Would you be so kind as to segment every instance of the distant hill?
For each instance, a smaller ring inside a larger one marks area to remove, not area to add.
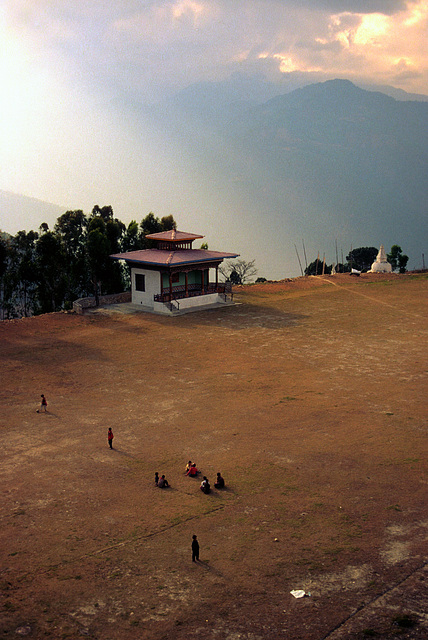
[[[409,268],[420,266],[422,252],[428,252],[426,227],[428,194],[428,102],[412,100],[397,100],[378,91],[363,89],[346,80],[332,80],[305,86],[260,103],[263,88],[259,83],[253,97],[248,91],[246,99],[240,85],[234,93],[229,84],[222,94],[220,85],[193,88],[181,93],[168,112],[170,129],[194,158],[195,171],[211,181],[211,197],[219,196],[219,208],[230,207],[223,219],[230,235],[240,239],[247,257],[254,257],[261,270],[274,266],[275,278],[283,265],[293,262],[294,276],[298,274],[294,246],[304,238],[309,249],[309,261],[325,251],[329,262],[335,261],[335,240],[345,255],[352,247],[385,245],[387,251],[397,242],[410,257]],[[234,243],[236,250],[243,253],[241,246]],[[268,93],[273,86],[264,85]],[[179,104],[179,114],[173,110]]]
[[[20,230],[30,231],[31,230],[37,231],[42,223],[45,222],[52,228],[58,217],[64,213],[66,209],[58,205],[46,202],[33,198],[10,192],[0,190],[0,230],[13,235]]]
[[[428,105],[423,96],[414,96],[390,87],[362,88],[346,80],[334,80],[304,85],[305,76],[291,74],[280,84],[264,79],[237,74],[221,82],[193,84],[162,104],[146,107],[136,102],[132,107],[141,117],[141,130],[159,130],[169,146],[167,158],[176,163],[181,182],[165,189],[170,202],[180,202],[174,215],[179,225],[204,234],[212,248],[236,250],[245,260],[255,259],[259,276],[275,279],[300,275],[296,246],[304,268],[303,240],[306,248],[308,262],[325,253],[327,262],[341,261],[352,247],[384,245],[387,251],[397,243],[409,257],[408,269],[422,267],[422,252],[427,256],[428,148]],[[20,229],[37,230],[43,221],[51,227],[66,208],[0,190],[0,230],[14,234]],[[163,216],[155,201],[153,207],[157,215]]]

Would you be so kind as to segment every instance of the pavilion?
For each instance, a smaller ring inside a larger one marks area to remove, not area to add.
[[[236,258],[239,254],[191,248],[194,240],[203,238],[204,236],[173,230],[146,235],[146,238],[155,242],[155,248],[125,252],[111,255],[111,259],[124,260],[130,268],[132,304],[137,305],[150,311],[169,315],[180,312],[195,310],[201,307],[213,306],[231,302],[231,283],[219,283],[218,276],[219,267],[223,260],[229,258]],[[215,279],[210,283],[210,269],[215,269]]]

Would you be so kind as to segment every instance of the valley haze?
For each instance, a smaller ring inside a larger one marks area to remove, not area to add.
[[[192,87],[156,108],[138,107],[140,119],[153,131],[159,131],[163,123],[168,123],[168,144],[180,148],[187,158],[186,189],[205,197],[192,202],[192,210],[179,210],[180,193],[184,187],[181,179],[169,185],[165,194],[169,201],[156,215],[162,216],[172,212],[180,228],[202,233],[211,248],[237,251],[246,260],[255,259],[259,275],[271,279],[300,276],[295,244],[304,269],[303,241],[309,262],[325,254],[328,265],[336,260],[336,242],[340,263],[352,247],[385,245],[387,252],[393,244],[399,244],[409,257],[408,269],[421,268],[426,245],[426,218],[428,158],[428,102],[396,100],[382,93],[364,90],[345,80],[333,80],[308,86],[255,105],[246,100],[237,100],[238,88],[232,82],[225,85],[205,84]],[[0,195],[0,224],[5,232],[36,229],[45,221],[52,228],[57,217],[72,207],[55,205],[3,191]],[[117,217],[127,224],[134,218],[139,222],[153,208],[124,210],[104,199],[91,204],[111,204]],[[236,83],[245,86],[248,80],[238,79]],[[171,159],[167,172],[175,168]]]

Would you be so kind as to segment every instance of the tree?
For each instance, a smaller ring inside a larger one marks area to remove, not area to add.
[[[38,238],[38,233],[33,231],[28,232],[20,231],[11,239],[9,257],[10,255],[7,283],[7,295],[8,313],[14,316],[30,316],[37,312],[36,289],[36,264],[35,245]]]
[[[350,272],[350,267],[348,263],[337,263],[335,266],[336,273],[341,273]]]
[[[105,223],[109,220],[113,219],[113,209],[110,205],[101,207],[95,204],[92,210],[92,217],[98,217],[102,218]]]
[[[409,259],[407,255],[403,254],[400,245],[393,245],[391,248],[390,253],[387,254],[387,261],[391,264],[393,271],[398,269],[400,273],[405,273],[407,264]]]
[[[323,261],[317,258],[307,266],[304,272],[306,276],[313,275],[322,275],[323,271]],[[324,274],[330,275],[332,270],[332,265],[325,264],[324,269]]]
[[[375,247],[362,247],[351,250],[348,256],[346,256],[346,260],[347,260],[351,269],[353,268],[363,272],[364,271],[368,271],[371,267],[376,258],[379,250]]]
[[[219,269],[220,272],[226,280],[231,282],[234,284],[245,284],[258,273],[255,267],[255,260],[247,261],[239,259],[220,266]]]
[[[123,265],[118,261],[112,260],[108,257],[102,280],[105,293],[110,294],[119,292],[124,290]],[[126,228],[124,224],[117,219],[110,219],[106,222],[105,231],[108,243],[108,256],[121,252],[122,243]]]
[[[176,223],[172,214],[161,218],[160,222],[163,231],[167,231],[169,230],[176,229]]]
[[[38,237],[35,248],[38,309],[42,313],[48,313],[60,310],[64,302],[64,295],[66,291],[66,258],[62,242],[60,236],[50,231],[46,231]]]
[[[58,218],[53,231],[60,237],[63,247],[65,258],[65,267],[66,285],[65,300],[68,307],[75,299],[88,294],[90,286],[90,279],[88,273],[87,254],[86,239],[88,224],[88,219],[82,210],[69,210]]]
[[[145,237],[149,235],[176,228],[176,223],[172,215],[165,216],[161,219],[155,216],[153,212],[151,212],[144,218],[143,218],[140,224],[142,248],[151,248],[155,246],[155,242]]]
[[[154,233],[158,233],[162,231],[162,226],[160,220],[151,212],[144,218],[143,218],[140,224],[141,235],[141,239],[143,248],[151,248],[154,246],[154,242],[145,237]]]
[[[5,285],[5,274],[7,273],[8,263],[8,243],[7,239],[6,234],[0,233],[0,308],[2,311],[1,319],[4,319],[4,313]]]
[[[138,250],[142,248],[142,244],[141,239],[139,234],[139,230],[138,223],[134,220],[132,220],[127,227],[123,237],[122,248],[123,252],[130,251],[134,251]]]
[[[88,229],[87,242],[88,261],[90,272],[90,278],[93,286],[93,290],[96,301],[97,307],[99,303],[99,296],[101,281],[105,272],[109,255],[109,243],[105,231],[105,225],[104,220],[100,217],[91,218]]]

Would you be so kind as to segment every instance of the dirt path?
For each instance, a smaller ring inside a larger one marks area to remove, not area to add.
[[[399,306],[393,305],[383,300],[378,296],[371,296],[355,288],[348,287],[341,284],[333,279],[324,277],[320,277],[323,281],[330,285],[335,286],[357,295],[364,297],[377,303],[399,311],[399,312],[411,317],[423,318],[424,316],[420,313],[411,312]]]

